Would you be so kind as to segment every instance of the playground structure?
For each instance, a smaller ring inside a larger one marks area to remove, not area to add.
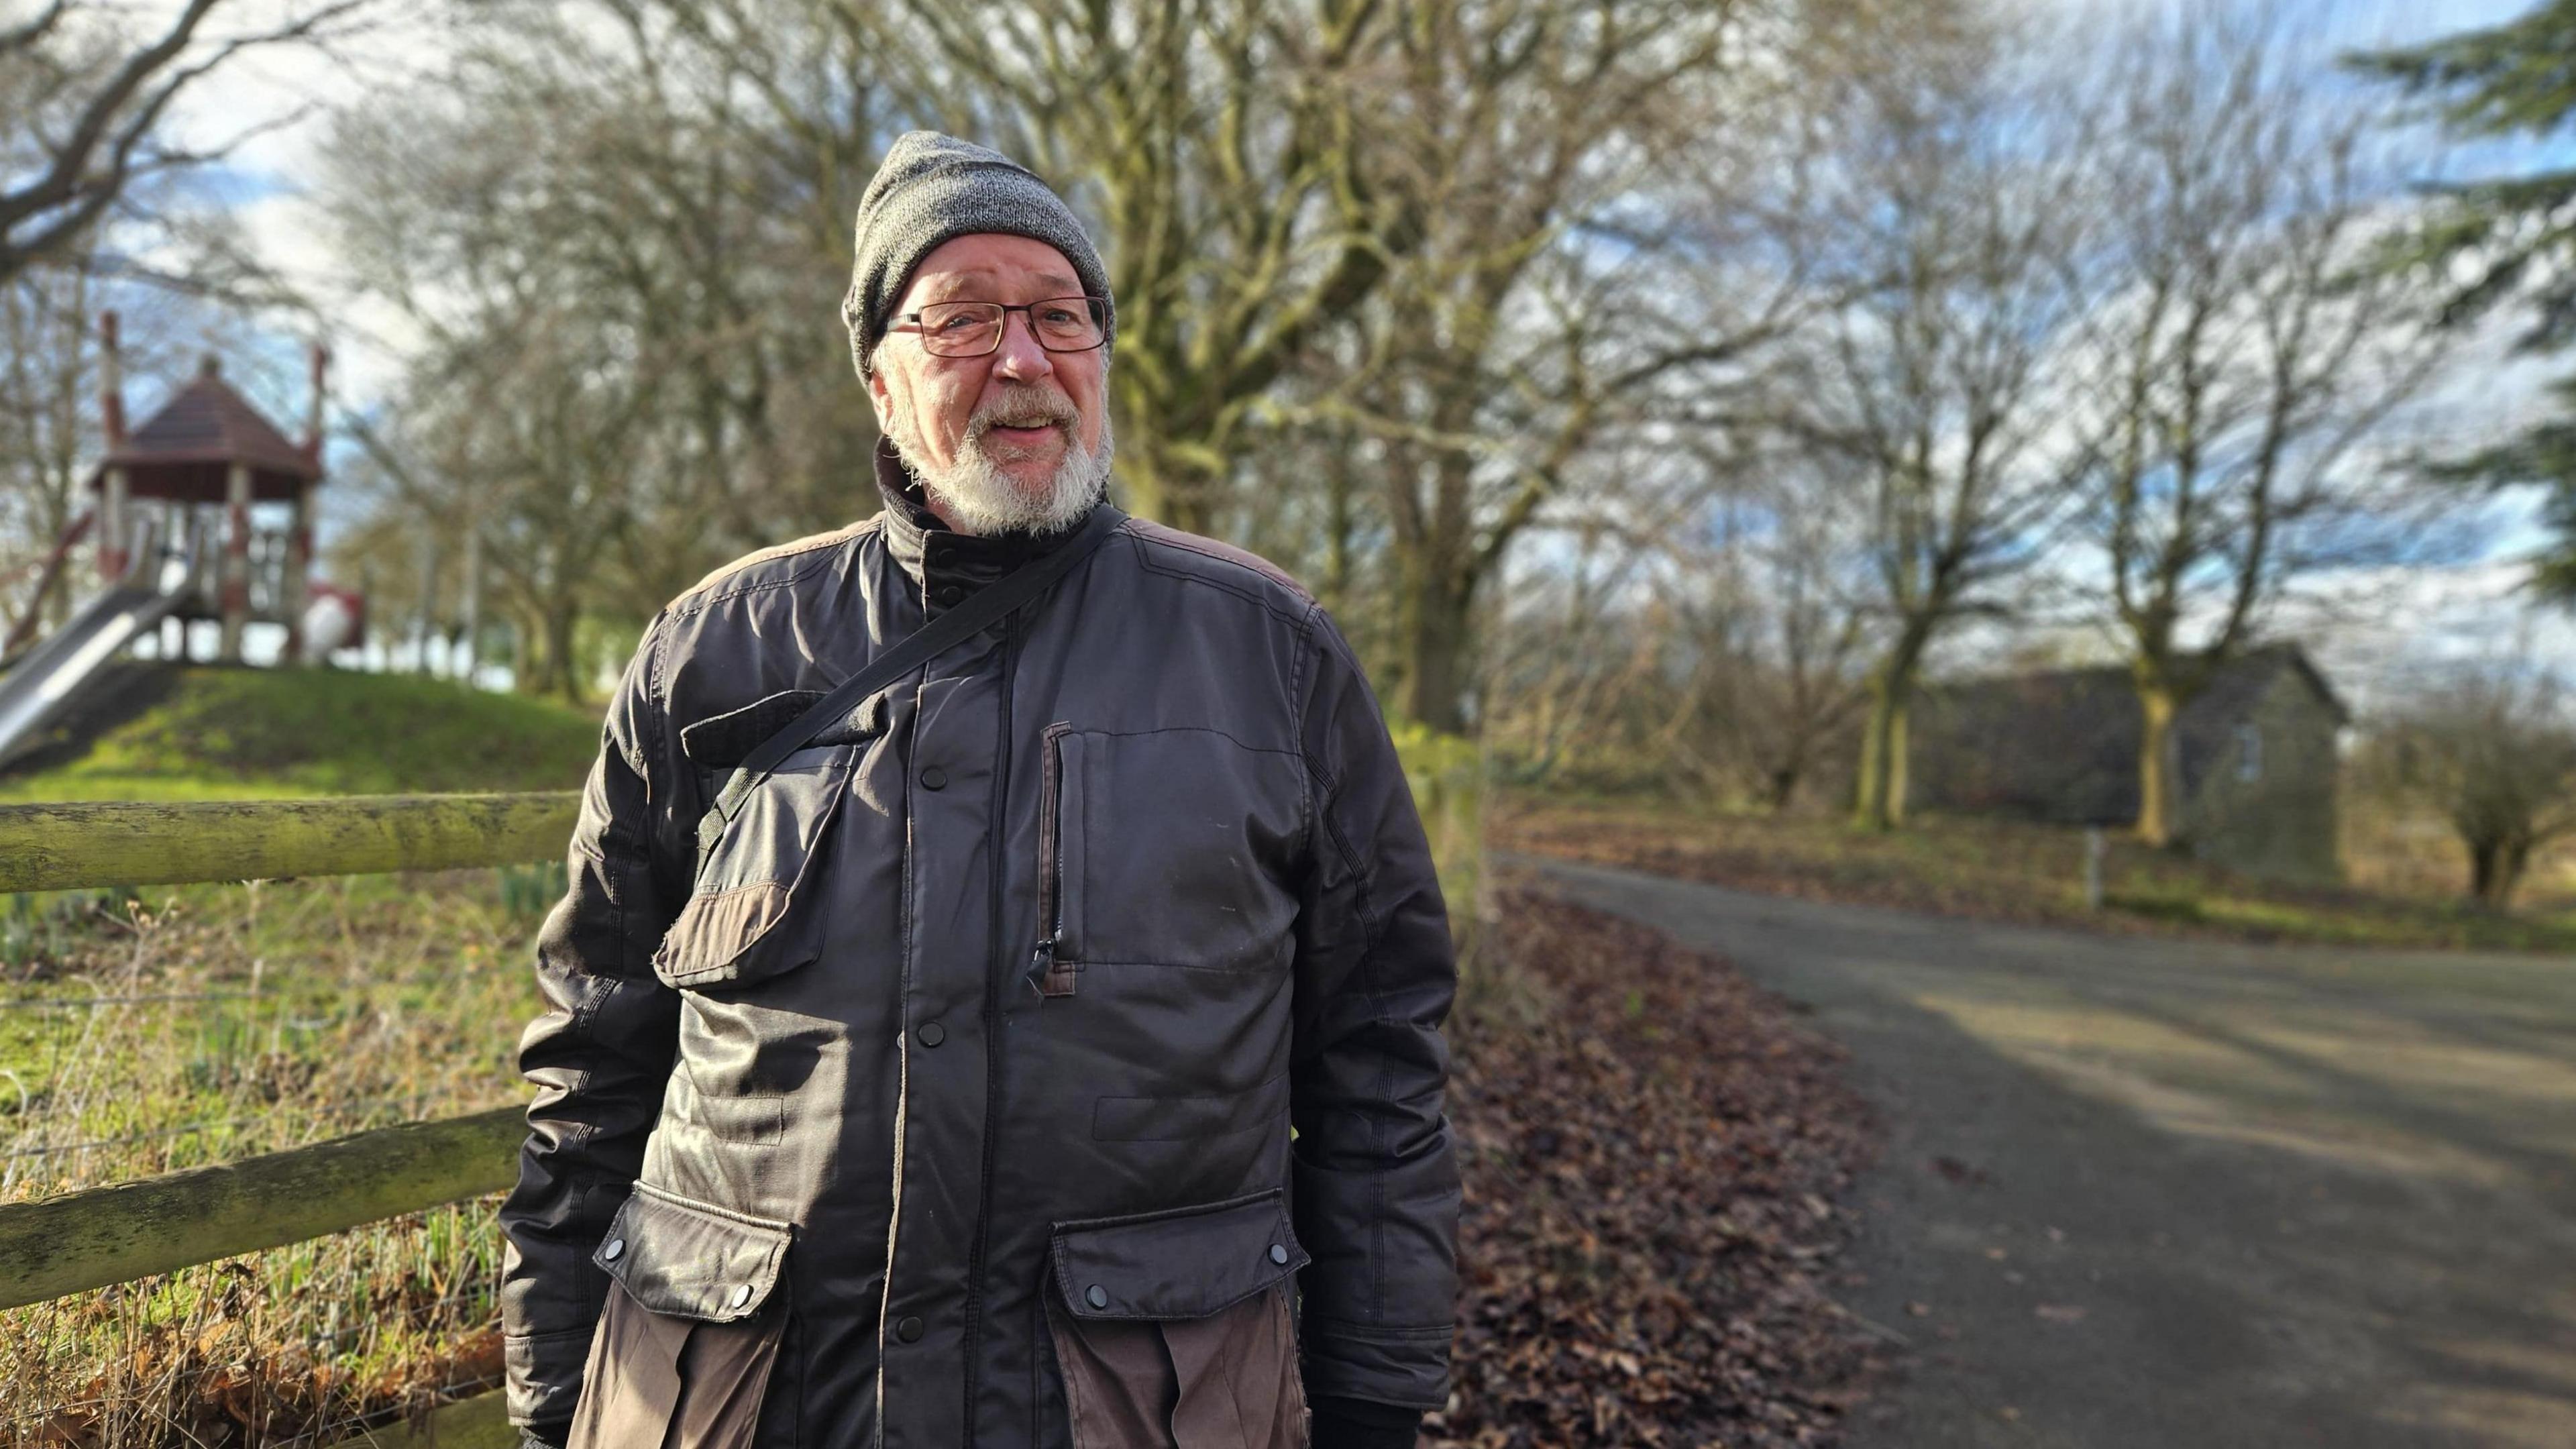
[[[281,662],[297,663],[354,640],[363,613],[356,596],[309,583],[314,493],[322,481],[321,446],[326,351],[317,345],[311,356],[311,400],[304,441],[290,442],[222,377],[218,359],[208,356],[196,377],[130,434],[125,423],[116,316],[102,314],[104,456],[88,483],[96,504],[67,525],[44,561],[28,604],[0,644],[0,657],[19,655],[0,678],[0,761],[35,740],[126,647],[149,639],[156,658],[187,659],[190,621],[217,622],[216,661],[242,663],[244,630],[252,623],[278,623],[287,631]],[[42,606],[84,536],[93,536],[100,590],[79,604],[61,627],[19,656],[38,625]],[[283,526],[255,515],[254,506],[286,504]]]

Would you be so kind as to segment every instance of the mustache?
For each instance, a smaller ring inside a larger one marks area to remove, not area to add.
[[[980,403],[970,416],[968,426],[969,435],[979,438],[995,426],[1035,427],[1050,426],[1069,428],[1079,420],[1079,413],[1066,398],[1032,387],[1015,387]]]

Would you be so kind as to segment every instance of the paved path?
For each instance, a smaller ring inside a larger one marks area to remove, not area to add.
[[[1601,868],[1523,860],[1556,889],[1729,956],[1853,1051],[1855,1080],[1886,1120],[1887,1150],[1857,1189],[1866,1224],[1845,1306],[1911,1341],[1910,1368],[1856,1422],[1853,1449],[1945,1449],[1949,1446],[2224,1449],[2228,1446],[2576,1446],[2576,960],[2459,954],[2261,948],[2008,927],[1766,897]]]

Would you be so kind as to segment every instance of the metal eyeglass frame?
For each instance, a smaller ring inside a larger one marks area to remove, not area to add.
[[[1044,351],[1067,354],[1096,350],[1106,345],[1113,309],[1108,298],[1086,295],[1044,298],[1029,303],[1013,305],[966,299],[938,303],[896,316],[901,328],[922,338],[925,353],[944,358],[969,358],[987,356],[997,351],[1006,332],[1009,313],[1017,312],[1029,315],[1031,336]],[[931,333],[919,321],[930,307],[963,306],[997,308],[1000,314],[993,324],[988,344],[977,350],[966,352],[943,352],[930,348]],[[1032,309],[1078,301],[1085,304],[1101,334],[1096,342],[1076,347],[1051,346],[1035,322]]]

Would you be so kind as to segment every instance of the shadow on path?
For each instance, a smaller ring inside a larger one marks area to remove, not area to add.
[[[1907,1339],[1906,1371],[1855,1419],[1855,1449],[2076,1445],[2089,1449],[2576,1445],[2576,980],[2576,964],[2517,958],[2250,948],[2008,927],[1769,897],[1567,862],[1521,860],[1548,887],[1728,956],[1756,980],[1814,1009],[1816,1024],[1853,1051],[1855,1081],[1887,1122],[1885,1155],[1857,1187],[1866,1224],[1841,1295],[1849,1309]]]

